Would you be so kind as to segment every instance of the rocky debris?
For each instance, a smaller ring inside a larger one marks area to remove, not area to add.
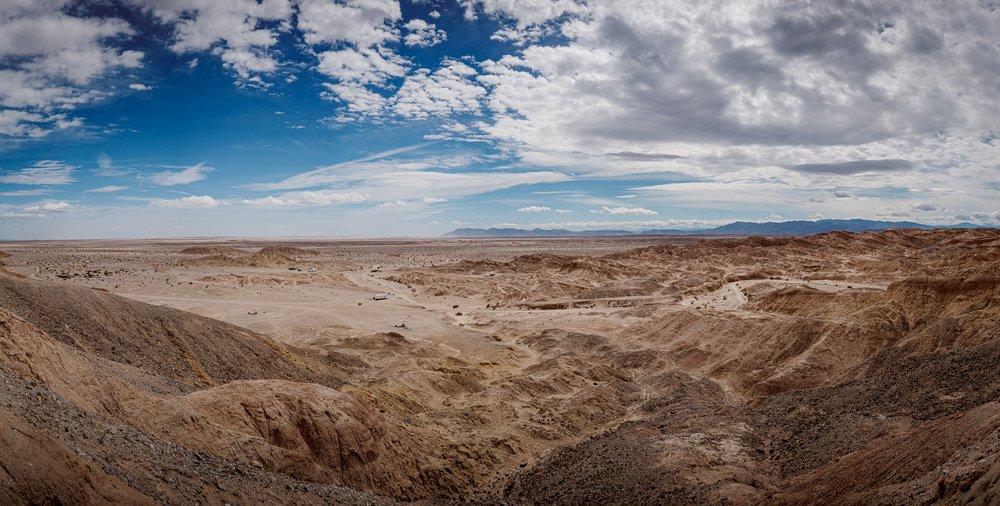
[[[7,479],[0,479],[0,502],[7,504],[32,504],[53,502],[67,504],[119,503],[142,504],[190,504],[202,502],[217,504],[309,504],[384,505],[395,501],[348,488],[301,481],[257,466],[227,460],[205,452],[197,452],[175,443],[154,438],[128,425],[96,415],[55,394],[42,384],[25,380],[0,363],[0,443],[6,451],[0,453],[0,467]]]

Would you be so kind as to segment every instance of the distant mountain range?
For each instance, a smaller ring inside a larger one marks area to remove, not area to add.
[[[755,235],[808,235],[832,231],[862,232],[867,231],[878,231],[897,228],[923,229],[944,228],[975,228],[979,226],[969,223],[962,223],[944,226],[933,226],[912,222],[898,222],[854,219],[848,220],[828,219],[814,221],[798,220],[794,221],[757,223],[740,221],[709,229],[686,230],[672,229],[653,229],[638,231],[616,230],[594,230],[576,231],[564,229],[472,228],[460,228],[444,234],[447,237],[577,237],[648,235],[734,235],[738,236]]]

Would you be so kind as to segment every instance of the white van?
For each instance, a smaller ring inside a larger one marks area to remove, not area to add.
[[[372,297],[373,300],[386,300],[390,297],[389,296],[388,294],[383,293],[381,294],[377,294]]]

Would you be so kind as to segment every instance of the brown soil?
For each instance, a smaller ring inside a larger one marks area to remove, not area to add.
[[[242,255],[244,252],[238,249],[226,246],[193,246],[182,249],[178,252],[181,254],[192,255]]]
[[[395,502],[501,504],[867,504],[998,503],[1000,494],[1000,231],[938,230],[741,239],[613,241],[608,239],[406,242],[261,243],[232,241],[232,246],[167,243],[8,243],[0,280],[0,446],[0,503],[296,503],[379,504]]]

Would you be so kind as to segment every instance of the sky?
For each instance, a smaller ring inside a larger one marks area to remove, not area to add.
[[[420,0],[1,0],[0,5],[0,239],[143,238],[213,236],[299,236],[354,237],[435,236],[460,227],[604,229],[698,229],[739,221],[850,218],[1000,226],[1000,0],[870,1]]]

